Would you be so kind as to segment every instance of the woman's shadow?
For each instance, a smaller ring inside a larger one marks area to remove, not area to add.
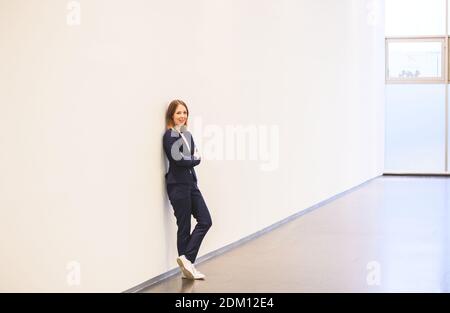
[[[180,293],[191,293],[194,291],[195,281],[196,280],[188,279],[184,279],[182,278],[181,280]]]

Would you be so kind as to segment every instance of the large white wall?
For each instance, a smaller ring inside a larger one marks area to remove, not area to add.
[[[176,267],[176,223],[164,187],[165,162],[161,142],[166,104],[175,97],[185,100],[190,107],[194,138],[206,151],[231,126],[253,127],[266,126],[279,130],[279,142],[271,139],[271,146],[279,155],[278,167],[271,171],[261,171],[262,160],[235,160],[205,159],[197,169],[199,184],[212,215],[213,225],[203,243],[199,256],[229,244],[323,200],[381,174],[383,169],[384,119],[384,5],[382,0],[193,0],[128,0],[81,0],[81,25],[66,25],[67,2],[59,0],[0,0],[0,291],[122,291]],[[81,282],[77,287],[67,283],[76,271],[72,261],[81,266]]]

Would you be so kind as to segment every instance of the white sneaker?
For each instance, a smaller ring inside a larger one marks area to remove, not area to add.
[[[204,279],[206,276],[195,268],[193,264],[192,263],[192,267],[195,280],[196,279]]]
[[[177,262],[185,278],[191,279],[195,279],[194,275],[194,271],[192,263],[183,255],[177,258]]]
[[[182,271],[182,278],[185,279],[195,279],[193,280],[205,279],[206,276],[202,273],[197,270],[191,262],[191,271],[192,269],[193,278],[187,277],[184,271]]]

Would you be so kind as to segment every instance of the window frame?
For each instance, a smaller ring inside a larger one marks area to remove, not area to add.
[[[385,37],[385,78],[386,84],[406,84],[437,83],[447,83],[447,78],[446,80],[448,65],[448,55],[447,48],[448,36],[411,36],[407,37]],[[437,42],[441,43],[442,47],[441,64],[441,76],[439,77],[408,78],[389,78],[389,44],[398,42],[405,43]]]

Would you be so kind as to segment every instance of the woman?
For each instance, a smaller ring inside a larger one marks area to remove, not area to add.
[[[163,145],[165,153],[169,161],[169,170],[165,176],[166,180],[166,187],[169,199],[172,205],[177,222],[178,229],[177,234],[177,243],[178,255],[177,262],[180,267],[183,274],[183,278],[194,279],[204,279],[205,275],[199,272],[194,266],[195,261],[202,241],[212,224],[211,216],[197,184],[197,178],[194,167],[200,164],[201,158],[196,147],[191,133],[187,131],[187,127],[189,112],[186,104],[180,100],[175,100],[170,103],[166,113],[166,131],[163,137]],[[198,222],[191,235],[191,213]]]

